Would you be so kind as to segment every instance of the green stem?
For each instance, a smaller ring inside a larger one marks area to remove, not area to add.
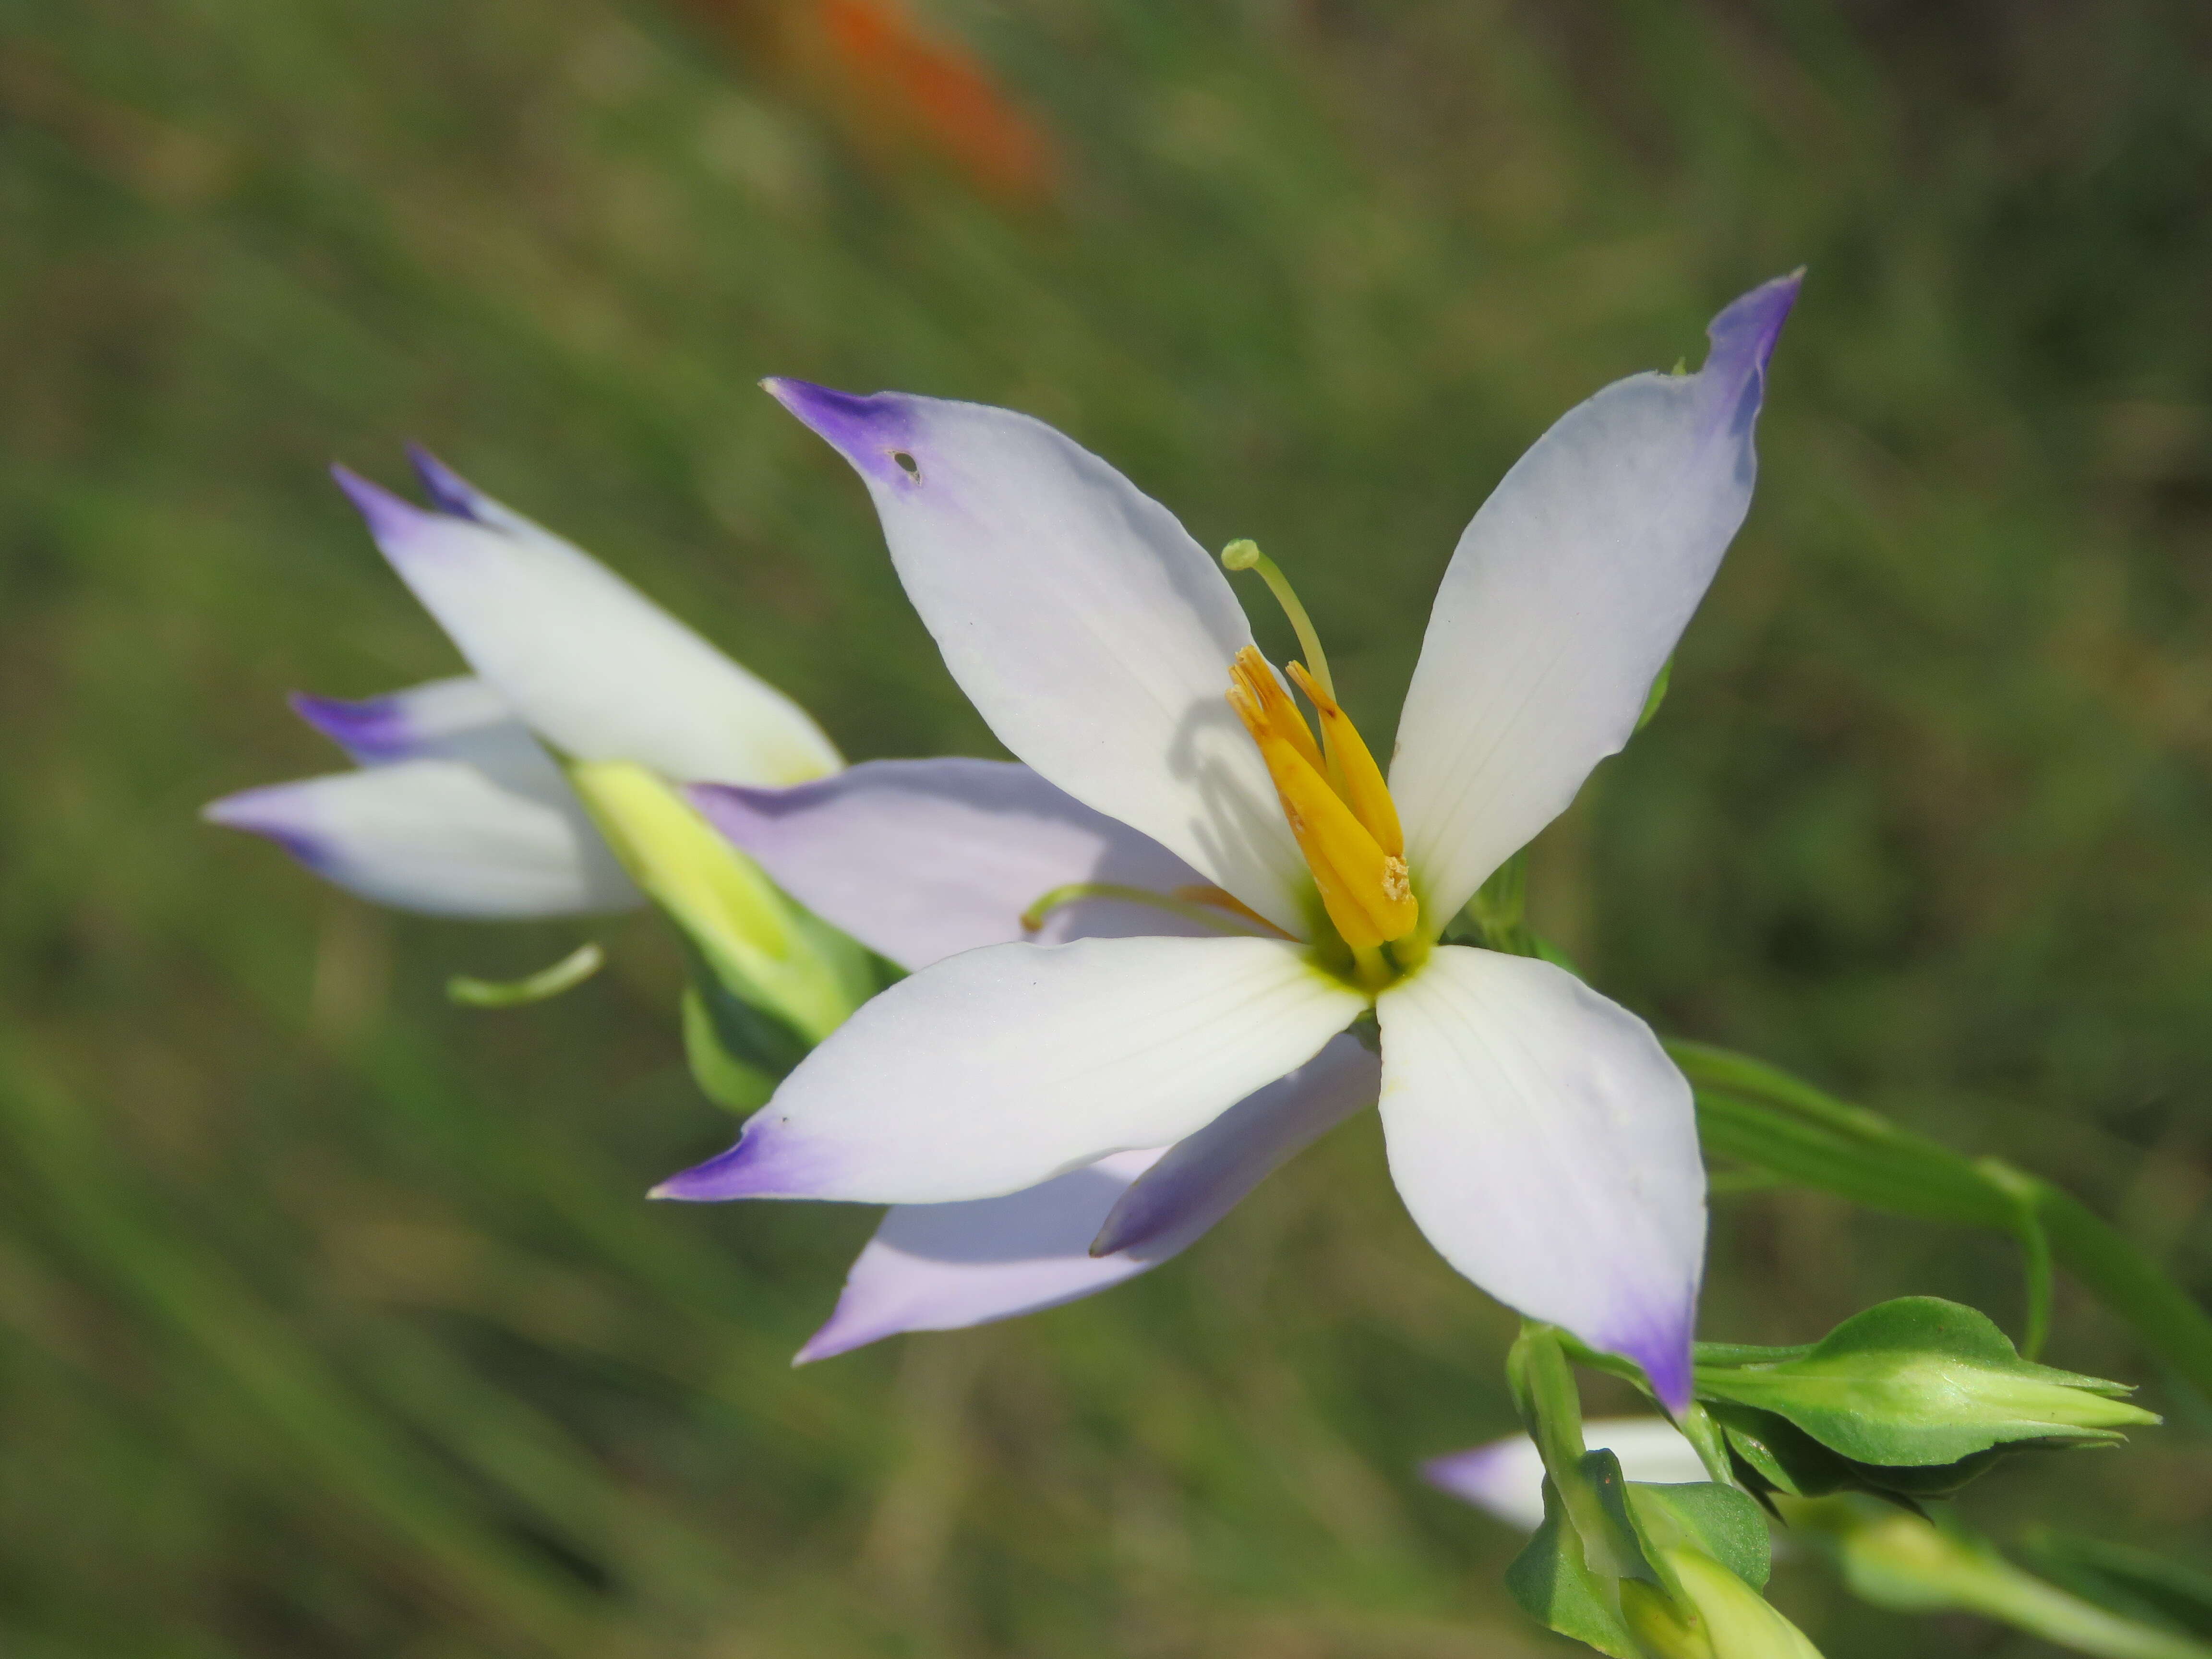
[[[448,998],[455,1003],[486,1008],[522,1006],[550,999],[570,989],[592,976],[605,964],[605,952],[598,944],[587,942],[558,962],[532,975],[514,981],[495,981],[457,974],[449,978],[447,988]]]

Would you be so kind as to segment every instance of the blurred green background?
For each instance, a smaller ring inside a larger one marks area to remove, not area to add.
[[[492,1014],[448,1006],[444,976],[539,967],[590,930],[445,925],[373,910],[193,814],[212,795],[337,764],[280,694],[366,695],[457,668],[323,474],[334,457],[395,483],[410,436],[598,553],[812,708],[852,757],[995,751],[898,596],[857,482],[752,384],[769,372],[1009,403],[1060,424],[1178,509],[1202,543],[1256,536],[1301,583],[1356,713],[1386,729],[1455,534],[1522,446],[1600,383],[1699,352],[1709,313],[1765,276],[1812,267],[1773,373],[1759,499],[1683,650],[1663,715],[1538,844],[1536,915],[1601,984],[1668,1030],[1762,1053],[1950,1141],[2064,1180],[2206,1294],[2212,1282],[2212,15],[2196,3],[1369,3],[1344,0],[10,0],[0,9],[0,1645],[9,1656],[1447,1656],[1551,1652],[1498,1586],[1516,1539],[1413,1481],[1415,1461],[1505,1431],[1504,1315],[1442,1266],[1396,1206],[1371,1119],[1339,1131],[1177,1263],[1104,1297],[991,1330],[904,1340],[793,1373],[872,1216],[825,1206],[648,1206],[645,1187],[731,1138],[684,1073],[673,1015],[682,966],[649,921],[605,929],[616,969],[559,1003]],[[1948,1293],[2018,1322],[2016,1265],[2002,1243],[1770,1192],[1719,1202],[1706,1335],[1802,1340],[1881,1295]],[[2049,1517],[2212,1564],[2212,1413],[2159,1380],[2112,1322],[2063,1285],[2055,1362],[2144,1382],[2172,1424],[2116,1454],[2008,1466],[1964,1504],[2000,1537]],[[1776,1592],[1833,1657],[2044,1651],[1986,1626],[1872,1613],[1801,1562]]]

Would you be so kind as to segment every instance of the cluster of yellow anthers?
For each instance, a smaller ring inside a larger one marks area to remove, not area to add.
[[[1257,744],[1328,915],[1346,943],[1355,951],[1371,950],[1413,933],[1419,921],[1419,904],[1411,890],[1400,820],[1382,775],[1367,746],[1327,686],[1297,660],[1287,672],[1314,706],[1320,727],[1320,742],[1275,674],[1255,647],[1245,647],[1232,664],[1228,700]]]

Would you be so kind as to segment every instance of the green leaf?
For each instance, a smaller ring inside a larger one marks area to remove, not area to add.
[[[1639,1650],[1613,1607],[1607,1580],[1587,1566],[1577,1531],[1567,1521],[1565,1506],[1555,1484],[1547,1476],[1544,1484],[1545,1521],[1507,1571],[1504,1579],[1510,1593],[1526,1613],[1546,1626],[1616,1659],[1640,1659]]]
[[[1806,1355],[1770,1365],[1698,1367],[1699,1395],[1753,1406],[1780,1415],[1829,1448],[1856,1462],[1888,1467],[1952,1464],[1997,1444],[2032,1439],[2116,1440],[2121,1427],[2157,1423],[2158,1418],[2116,1397],[2128,1390],[2122,1385],[2021,1360],[1996,1324],[1975,1310],[1934,1297],[1907,1297],[1884,1304],[1844,1322]]]
[[[1715,1482],[1674,1484],[1628,1483],[1628,1504],[1649,1546],[1660,1551],[1691,1547],[1715,1559],[1754,1589],[1763,1589],[1771,1569],[1771,1540],[1765,1513],[1754,1499],[1736,1488]]]

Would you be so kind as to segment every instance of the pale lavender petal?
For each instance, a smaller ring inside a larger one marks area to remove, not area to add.
[[[1633,733],[1654,680],[1674,649],[1749,507],[1757,468],[1753,428],[1765,390],[1765,367],[1800,282],[1794,276],[1764,285],[1725,308],[1710,325],[1713,348],[1697,374],[1643,374],[1613,383],[1564,416],[1514,465],[1466,528],[1440,585],[1399,726],[1389,782],[1404,823],[1408,863],[1425,915],[1455,914],[1485,878],[1569,805],[1593,769]]]
[[[1261,1180],[1336,1124],[1376,1103],[1379,1081],[1378,1057],[1349,1034],[1335,1038],[1304,1066],[1250,1097],[1176,1146],[1133,1183],[1115,1206],[1090,1248],[1102,1255],[1119,1252],[1141,1253],[1165,1240],[1196,1236],[1242,1200]]]
[[[1125,1152],[1007,1196],[961,1202],[894,1206],[854,1263],[833,1315],[799,1352],[794,1364],[824,1358],[904,1331],[961,1329],[1050,1307],[1108,1288],[1156,1265],[1170,1253],[1093,1257],[1087,1249],[1099,1224],[1135,1176],[1162,1156],[1158,1150]]]
[[[1073,796],[1158,840],[1278,927],[1293,933],[1306,926],[1314,890],[1257,750],[1224,701],[1231,659],[1251,641],[1250,628],[1222,569],[1167,511],[1101,459],[1043,423],[1009,410],[892,393],[859,398],[792,381],[769,380],[766,387],[835,446],[867,483],[899,578],[958,684],[1010,750]]]
[[[1691,1334],[1706,1236],[1705,1183],[1690,1087],[1643,1022],[1549,963],[1449,945],[1377,1000],[1384,1063],[1380,1106],[1393,1176],[1417,1224],[1455,1268],[1509,1306],[1643,1364],[1662,1401],[1678,1412],[1689,1403]]]
[[[1154,840],[1084,805],[1018,763],[955,759],[872,761],[827,779],[781,791],[702,784],[689,793],[704,816],[809,908],[890,959],[913,970],[962,951],[1026,939],[1048,945],[1078,937],[1200,936],[1249,929],[1226,910],[1211,926],[1156,907],[1099,897],[1058,906],[1035,933],[1024,930],[1022,914],[1046,894],[1073,884],[1103,884],[1168,895],[1203,882],[1198,872]]]
[[[628,908],[643,901],[573,796],[550,799],[512,788],[467,763],[452,759],[419,759],[251,790],[212,803],[202,811],[206,820],[270,838],[323,878],[372,901],[422,913],[485,919],[559,916]]]

